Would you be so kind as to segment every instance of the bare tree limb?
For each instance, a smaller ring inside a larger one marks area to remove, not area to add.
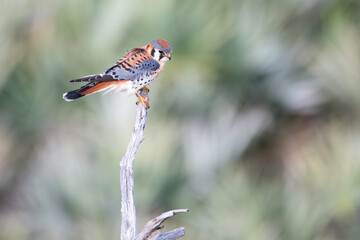
[[[148,222],[147,223],[142,231],[138,235],[136,238],[136,240],[143,240],[148,239],[146,240],[158,239],[155,237],[158,237],[160,233],[161,227],[160,226],[165,220],[173,216],[178,213],[188,212],[188,209],[178,209],[176,210],[172,210],[164,213],[157,217],[153,219]],[[152,237],[154,232],[159,233],[154,237],[156,238],[150,238],[150,234]],[[161,238],[164,239],[175,239],[173,238]]]
[[[143,104],[138,104],[136,111],[136,117],[135,124],[132,135],[125,154],[120,163],[120,181],[122,196],[122,205],[121,210],[122,214],[121,233],[121,240],[130,240],[135,239],[136,231],[136,212],[134,200],[134,185],[133,166],[135,158],[135,154],[140,144],[144,140],[143,134],[146,122],[147,116],[147,110],[141,105]],[[144,96],[147,92],[144,90],[140,92],[141,96]],[[145,99],[148,100],[148,95]]]
[[[148,222],[142,231],[136,237],[136,212],[134,200],[134,179],[133,168],[135,157],[135,155],[140,144],[144,140],[143,134],[147,118],[147,110],[140,103],[136,110],[136,118],[133,132],[125,154],[120,163],[120,181],[122,197],[121,205],[122,204],[121,210],[122,214],[121,231],[121,240],[153,240],[157,239],[162,240],[170,240],[179,238],[185,234],[184,228],[179,228],[161,235],[161,223],[170,217],[177,213],[186,212],[189,210],[185,209],[172,210],[164,213]],[[140,93],[141,96],[145,96],[148,92],[143,89]],[[148,96],[146,96],[146,100],[149,101]]]
[[[161,234],[155,239],[157,240],[174,240],[179,238],[185,235],[185,231],[183,227],[181,227],[176,229],[175,229],[171,231]]]

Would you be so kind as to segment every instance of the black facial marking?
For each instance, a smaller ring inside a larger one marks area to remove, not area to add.
[[[153,57],[155,53],[155,49],[153,49],[152,49],[151,54]]]

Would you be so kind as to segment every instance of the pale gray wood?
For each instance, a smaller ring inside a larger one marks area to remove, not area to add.
[[[161,229],[160,225],[167,219],[173,216],[178,213],[188,212],[188,209],[176,209],[178,210],[173,210],[166,212],[155,218],[147,222],[147,223],[142,231],[137,235],[136,240],[143,240],[147,239],[148,240],[153,240],[157,238],[160,233],[159,229]],[[159,234],[154,237],[153,233],[155,231]],[[150,238],[151,235],[154,238]]]
[[[179,238],[185,235],[185,231],[183,227],[179,227],[181,228],[178,228],[168,232],[160,234],[156,239],[157,240],[174,240]]]
[[[130,240],[135,239],[136,231],[136,212],[134,200],[134,185],[133,166],[135,158],[135,154],[140,144],[144,140],[143,134],[146,122],[147,116],[147,111],[140,102],[137,107],[136,112],[136,116],[135,125],[133,131],[132,136],[128,145],[127,150],[120,163],[120,181],[122,197],[121,206],[122,217],[121,228],[121,240]],[[139,93],[143,96],[146,94],[145,89]],[[148,95],[145,99],[149,100]]]
[[[184,228],[179,228],[169,232],[162,234],[160,225],[167,219],[177,213],[185,212],[189,209],[182,209],[172,210],[164,213],[148,222],[140,233],[136,237],[136,210],[134,200],[134,181],[133,168],[136,152],[144,138],[143,135],[147,117],[147,110],[139,103],[136,110],[136,115],[135,124],[132,135],[125,154],[120,162],[120,181],[122,197],[121,204],[122,221],[121,222],[121,240],[153,240],[157,239],[166,240],[175,239],[179,238],[185,234]],[[141,90],[140,95],[144,96],[147,91]],[[148,95],[145,100],[149,100]]]

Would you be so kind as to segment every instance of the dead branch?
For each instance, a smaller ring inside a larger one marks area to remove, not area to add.
[[[121,240],[148,240],[159,239],[164,240],[177,239],[184,235],[184,228],[179,228],[163,234],[160,234],[161,230],[160,224],[168,218],[179,212],[187,212],[187,209],[172,210],[164,213],[147,223],[143,231],[135,238],[136,234],[136,212],[134,200],[134,181],[133,168],[135,157],[135,155],[140,144],[144,140],[143,134],[147,117],[147,110],[139,103],[136,110],[136,118],[133,132],[125,154],[120,163],[120,181],[122,197],[121,205],[122,203],[121,211],[122,215],[121,230]],[[145,90],[140,92],[141,96],[145,96],[146,92]],[[145,99],[149,102],[148,95]]]
[[[157,237],[160,235],[161,229],[160,225],[167,219],[173,216],[178,213],[187,212],[188,212],[188,209],[178,209],[176,210],[172,210],[164,213],[148,222],[147,223],[142,231],[140,232],[136,238],[136,240],[145,240],[143,239],[151,240],[158,239]],[[162,238],[165,236],[172,237],[175,232],[171,234],[169,232],[164,234],[161,239],[177,239],[175,238]],[[176,233],[180,232],[180,230],[176,229],[173,231],[177,230]],[[182,235],[177,238],[184,236]]]
[[[155,239],[157,240],[170,240],[177,239],[185,235],[185,231],[183,227],[181,227],[176,229],[175,229],[171,231],[161,234]]]

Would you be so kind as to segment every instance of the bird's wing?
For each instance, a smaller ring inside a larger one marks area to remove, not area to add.
[[[137,48],[138,49],[133,49],[116,63],[116,64],[104,72],[102,76],[112,76],[113,80],[135,80],[139,78],[143,75],[149,74],[150,72],[158,70],[160,68],[160,64],[155,60],[143,49]]]

